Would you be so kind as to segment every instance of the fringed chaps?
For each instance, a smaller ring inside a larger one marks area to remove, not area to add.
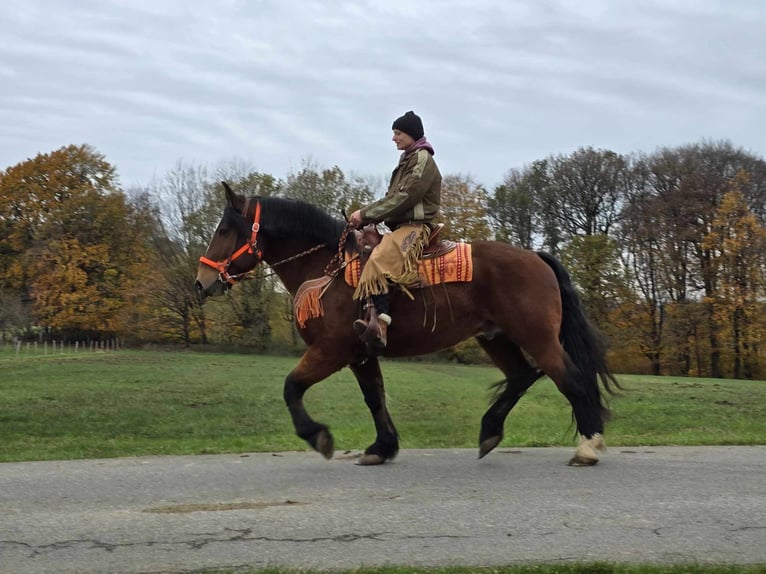
[[[429,226],[421,224],[404,224],[391,233],[384,235],[380,244],[373,250],[362,271],[359,283],[353,295],[354,300],[366,299],[371,296],[383,294],[389,292],[389,282],[405,286],[419,282],[418,262],[429,239],[430,233]]]

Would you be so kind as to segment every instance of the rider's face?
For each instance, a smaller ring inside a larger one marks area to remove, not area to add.
[[[405,150],[414,143],[414,139],[406,133],[396,129],[394,129],[392,139],[395,143],[398,150]]]

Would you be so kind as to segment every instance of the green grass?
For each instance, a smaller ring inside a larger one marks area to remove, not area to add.
[[[30,356],[0,349],[0,461],[40,460],[148,455],[295,450],[307,450],[306,444],[295,436],[289,415],[282,401],[282,382],[298,360],[294,358],[184,352],[87,352]],[[621,376],[625,391],[609,400],[615,415],[605,431],[609,445],[766,444],[766,386],[765,382],[637,376]],[[389,410],[399,430],[402,448],[476,447],[479,423],[490,399],[489,385],[502,377],[495,368],[384,361]],[[375,437],[371,419],[353,375],[346,369],[308,390],[305,405],[314,418],[331,426],[338,450],[365,448]],[[573,445],[570,407],[548,379],[537,382],[509,416],[503,447]]]

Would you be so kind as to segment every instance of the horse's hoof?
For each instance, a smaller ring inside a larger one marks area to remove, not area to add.
[[[484,440],[480,443],[479,456],[478,458],[481,459],[494,449],[500,442],[502,440],[502,436],[495,436]]]
[[[332,459],[334,452],[334,439],[328,430],[324,429],[317,434],[315,449],[326,459]]]
[[[584,457],[576,454],[568,461],[568,466],[574,466],[578,467],[585,466],[592,466],[598,463],[599,459],[597,458],[590,458]]]
[[[355,462],[355,464],[361,466],[370,466],[383,464],[386,460],[383,456],[376,454],[371,454],[363,453]]]
[[[599,433],[596,433],[589,439],[583,436],[580,437],[580,443],[577,448],[575,453],[568,463],[569,466],[592,466],[598,463],[599,457],[596,451],[604,451],[606,448],[603,440],[603,436]]]

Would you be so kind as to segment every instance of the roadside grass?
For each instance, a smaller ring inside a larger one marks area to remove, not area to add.
[[[282,396],[282,382],[297,362],[296,358],[175,351],[117,351],[23,356],[0,348],[0,461],[46,460],[151,455],[304,450],[309,447],[295,435]],[[619,376],[624,391],[608,398],[614,414],[606,430],[607,443],[614,446],[766,444],[766,382],[674,377]],[[402,448],[476,448],[479,423],[491,397],[490,385],[502,377],[493,367],[384,361],[382,366],[386,384],[389,409],[400,434]],[[312,417],[331,426],[337,451],[363,449],[375,439],[372,421],[352,373],[347,368],[309,389],[304,402]],[[501,448],[536,446],[565,446],[575,444],[570,406],[550,380],[544,379],[534,385],[509,416]]]

